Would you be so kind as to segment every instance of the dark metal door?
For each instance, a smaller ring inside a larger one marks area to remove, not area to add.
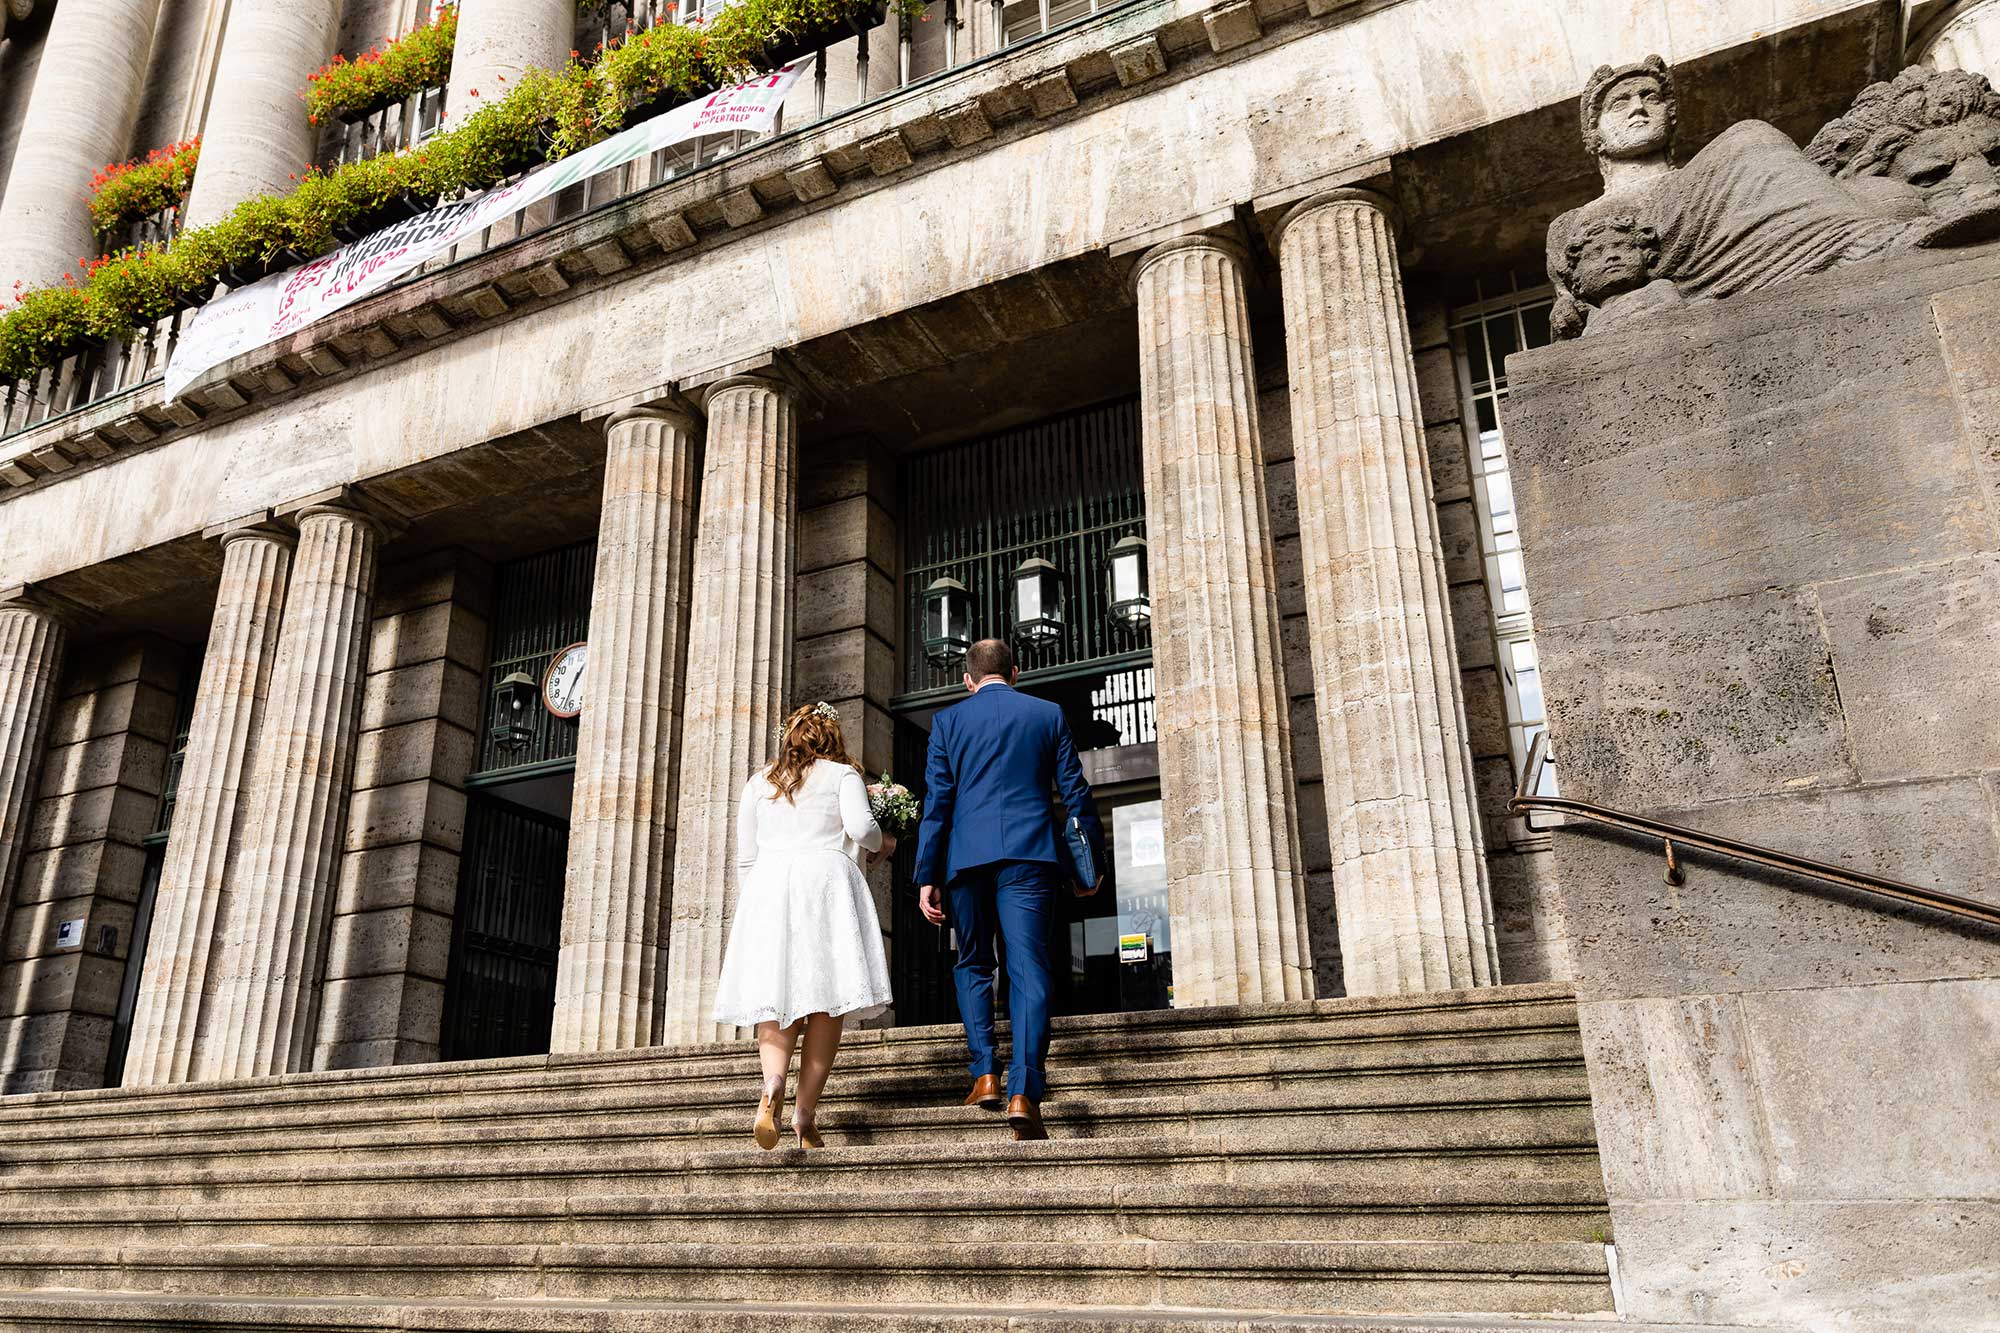
[[[568,832],[567,824],[476,794],[470,800],[447,983],[441,1047],[442,1058],[455,1060],[547,1053],[550,1044]]]

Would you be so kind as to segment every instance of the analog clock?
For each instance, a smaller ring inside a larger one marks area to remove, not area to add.
[[[571,718],[578,716],[584,704],[583,686],[587,655],[587,643],[578,642],[559,650],[552,659],[543,680],[542,699],[547,710],[556,717]]]

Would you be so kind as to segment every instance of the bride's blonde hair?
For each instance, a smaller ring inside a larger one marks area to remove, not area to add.
[[[765,776],[778,794],[791,802],[814,763],[822,759],[852,766],[859,774],[861,767],[846,750],[837,712],[829,705],[822,702],[800,706],[787,717],[781,730],[777,755]]]

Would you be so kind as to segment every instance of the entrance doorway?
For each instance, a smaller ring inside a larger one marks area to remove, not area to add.
[[[905,460],[902,471],[904,553],[902,637],[903,692],[893,700],[896,776],[920,796],[930,725],[939,711],[963,699],[963,643],[987,635],[1011,640],[1021,666],[1020,689],[1063,707],[1106,831],[1109,859],[1103,889],[1089,899],[1062,893],[1051,945],[1059,1014],[1165,1008],[1172,1000],[1171,951],[1160,813],[1150,626],[1145,614],[1134,614],[1130,586],[1113,586],[1112,557],[1146,535],[1137,403],[1123,400]],[[896,854],[892,961],[899,1023],[955,1022],[951,934],[922,920],[913,883],[914,838]],[[955,645],[937,633],[935,589],[952,586],[969,614]],[[1036,579],[1032,600],[1023,601],[1019,584]]]
[[[565,648],[587,640],[596,543],[585,541],[498,566],[478,770],[466,780],[468,803],[440,1040],[440,1057],[449,1060],[544,1054],[550,1047],[578,723],[545,708],[538,691],[552,660]],[[521,679],[533,682],[536,698],[521,699]]]

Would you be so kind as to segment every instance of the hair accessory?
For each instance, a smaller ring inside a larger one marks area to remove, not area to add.
[[[813,710],[814,714],[821,717],[837,721],[839,717],[838,711],[830,704],[824,701],[814,703]]]

